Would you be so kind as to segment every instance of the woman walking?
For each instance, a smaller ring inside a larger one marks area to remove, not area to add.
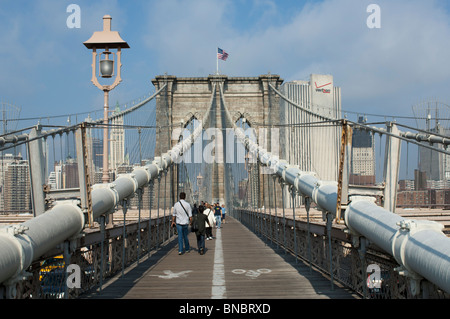
[[[203,255],[205,251],[205,241],[206,229],[206,225],[210,225],[207,216],[204,214],[200,214],[200,213],[194,216],[193,224],[197,223],[198,228],[196,232],[197,240],[198,251],[200,255]]]
[[[209,222],[209,224],[205,224],[206,228],[206,240],[211,240],[213,239],[212,230],[215,225],[215,220],[214,213],[211,208],[213,207],[207,203],[207,207],[203,212],[203,214],[206,215]]]

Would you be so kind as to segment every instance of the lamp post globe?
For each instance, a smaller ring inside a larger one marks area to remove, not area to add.
[[[100,73],[103,78],[111,78],[114,72],[114,61],[109,59],[106,56],[106,58],[99,61]]]

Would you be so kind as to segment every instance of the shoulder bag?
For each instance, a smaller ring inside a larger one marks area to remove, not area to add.
[[[193,218],[193,219],[191,227],[191,232],[195,232],[198,231],[198,225],[196,215]],[[189,216],[186,210],[182,204],[180,200],[179,202],[186,214],[189,220]]]

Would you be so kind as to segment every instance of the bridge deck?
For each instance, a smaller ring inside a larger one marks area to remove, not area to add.
[[[96,291],[82,297],[85,298],[129,298],[140,299],[145,298],[174,299],[257,299],[300,298],[304,299],[353,298],[357,297],[353,293],[335,284],[332,290],[330,280],[321,274],[311,270],[299,260],[297,264],[293,257],[264,243],[261,239],[237,221],[227,216],[227,223],[219,230],[214,229],[213,234],[215,238],[206,242],[206,254],[198,255],[195,234],[188,235],[191,246],[191,252],[178,256],[177,240],[173,241],[145,260],[141,260],[140,264],[129,268],[123,277],[117,276],[104,285],[101,292]]]

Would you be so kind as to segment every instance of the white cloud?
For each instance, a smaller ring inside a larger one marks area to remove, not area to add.
[[[258,75],[269,71],[279,74],[286,80],[304,78],[311,73],[322,73],[333,74],[337,84],[342,87],[344,101],[356,108],[356,101],[376,101],[393,112],[391,103],[404,103],[410,113],[410,103],[421,96],[429,94],[427,90],[436,84],[444,89],[444,82],[449,80],[450,66],[447,62],[450,49],[450,37],[449,14],[441,9],[436,1],[377,1],[381,9],[381,29],[369,29],[365,23],[369,14],[365,11],[371,1],[333,0],[308,3],[298,14],[284,23],[272,23],[270,18],[265,20],[265,28],[249,28],[242,30],[232,23],[228,13],[237,14],[232,2],[198,0],[186,2],[180,1],[161,1],[154,9],[149,20],[149,28],[152,34],[147,40],[149,49],[158,51],[160,55],[158,62],[175,75],[206,75],[215,66],[210,61],[215,61],[211,51],[215,50],[215,43],[220,42],[230,55],[228,61],[221,63],[221,71],[229,76]],[[248,15],[265,5],[261,12],[279,22],[277,15],[284,2],[256,1]],[[255,23],[263,21],[255,18]]]
[[[149,50],[156,51],[158,55],[158,65],[161,70],[177,75],[189,75],[193,76],[206,75],[213,72],[215,64],[216,48],[222,43],[221,39],[232,37],[234,32],[225,22],[224,15],[229,1],[218,2],[207,0],[200,0],[196,1],[158,1],[149,8],[148,32],[142,37]]]
[[[13,102],[22,106],[22,113],[31,116],[50,114],[73,113],[75,108],[82,105],[88,108],[92,105],[97,105],[96,98],[89,99],[89,95],[93,90],[84,95],[80,95],[79,89],[85,84],[90,88],[90,69],[91,57],[90,52],[81,44],[91,36],[93,31],[102,30],[102,16],[109,13],[114,17],[113,28],[122,27],[126,24],[126,17],[119,8],[117,1],[90,1],[82,0],[75,2],[81,6],[81,29],[68,29],[66,22],[68,15],[66,8],[72,1],[63,1],[41,0],[32,2],[22,1],[6,3],[0,8],[0,40],[2,44],[0,51],[0,67],[2,74],[0,81],[0,90],[2,98]]]

